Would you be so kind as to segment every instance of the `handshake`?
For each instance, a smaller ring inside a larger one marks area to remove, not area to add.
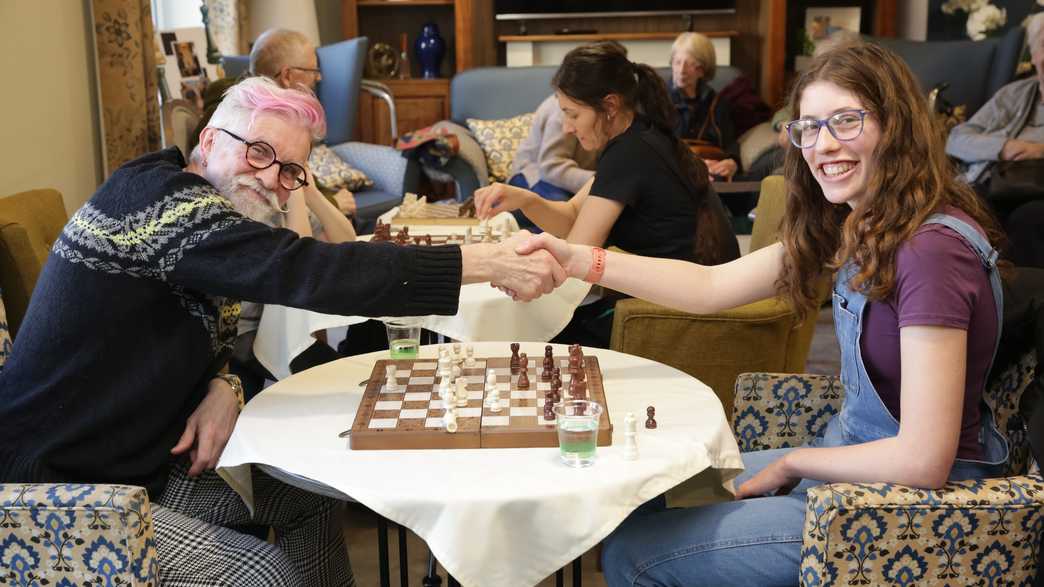
[[[569,244],[565,241],[546,233],[534,235],[524,230],[498,244],[482,244],[466,245],[461,248],[463,271],[462,284],[488,282],[519,301],[530,301],[552,291],[570,277],[582,278],[589,273],[591,262],[590,247]]]

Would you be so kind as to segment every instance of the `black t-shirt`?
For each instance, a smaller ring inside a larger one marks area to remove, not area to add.
[[[672,139],[654,127],[641,116],[636,116],[631,126],[625,131],[609,141],[598,160],[591,195],[621,202],[626,206],[609,233],[607,245],[614,245],[628,252],[640,255],[693,261],[697,224],[697,207],[687,181],[674,156],[674,147]]]

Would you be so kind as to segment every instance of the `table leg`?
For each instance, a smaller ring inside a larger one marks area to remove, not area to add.
[[[560,569],[556,571],[555,576],[555,587],[564,587],[564,570],[560,568]]]
[[[408,565],[407,546],[406,542],[407,538],[406,534],[406,530],[404,526],[398,525],[399,566],[400,584],[401,587],[408,587]]]
[[[581,587],[582,583],[581,558],[580,556],[572,562],[572,581],[573,587]]]
[[[390,587],[389,568],[388,535],[388,521],[382,516],[378,516],[378,541],[379,563],[379,578],[381,587]]]
[[[442,582],[441,578],[437,572],[437,563],[433,553],[429,550],[428,573],[422,580],[422,587],[441,587]]]

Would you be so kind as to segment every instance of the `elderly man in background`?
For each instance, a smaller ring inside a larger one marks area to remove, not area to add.
[[[564,281],[564,272],[548,255],[521,257],[514,253],[523,236],[498,244],[413,248],[386,243],[325,243],[251,220],[284,205],[309,181],[304,166],[311,144],[325,132],[323,109],[312,94],[284,89],[260,76],[231,87],[202,135],[197,158],[187,164],[176,147],[149,154],[121,166],[70,220],[58,238],[38,282],[12,354],[0,376],[0,482],[122,483],[146,486],[152,501],[160,579],[163,585],[354,585],[335,501],[285,485],[255,470],[253,477],[254,513],[213,470],[237,420],[243,396],[237,377],[221,374],[235,338],[240,299],[308,308],[322,312],[373,316],[455,314],[462,283],[489,281],[531,299]],[[253,521],[274,527],[275,545],[229,529]]]
[[[1035,72],[1035,76],[1013,82],[1003,87],[966,122],[953,129],[947,141],[947,153],[966,164],[964,178],[985,196],[1005,225],[1011,241],[1011,255],[1016,264],[1044,267],[1044,233],[1039,229],[1044,223],[1044,183],[1040,184],[1040,191],[1032,201],[1026,202],[1025,198],[1006,198],[993,182],[993,174],[1001,162],[1030,162],[1023,165],[1036,168],[1038,179],[1044,171],[1044,13],[1039,13],[1030,18],[1026,26],[1026,38]]]

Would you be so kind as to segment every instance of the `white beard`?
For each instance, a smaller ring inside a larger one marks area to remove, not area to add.
[[[227,197],[238,212],[250,219],[273,227],[282,226],[281,213],[275,208],[276,194],[263,186],[255,177],[248,175],[241,175],[230,179],[221,186],[220,192]],[[258,200],[256,194],[249,193],[249,190],[255,190],[268,199],[269,203],[264,203]]]

